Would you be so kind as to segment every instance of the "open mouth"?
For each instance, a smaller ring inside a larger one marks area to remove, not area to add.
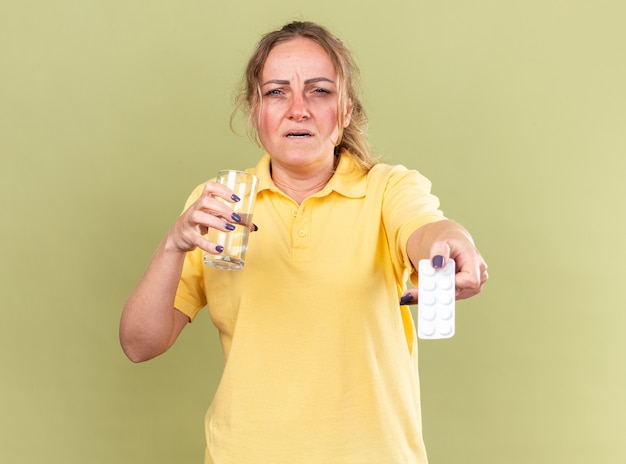
[[[290,132],[285,136],[288,138],[292,138],[296,139],[303,138],[311,137],[312,136],[310,133],[306,132]]]

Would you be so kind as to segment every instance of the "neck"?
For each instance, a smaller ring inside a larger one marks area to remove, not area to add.
[[[300,172],[292,172],[271,164],[270,167],[271,176],[276,186],[284,193],[299,203],[308,197],[322,190],[327,184],[333,176],[338,161],[338,157],[333,157],[333,163],[325,169],[319,170],[311,174]]]

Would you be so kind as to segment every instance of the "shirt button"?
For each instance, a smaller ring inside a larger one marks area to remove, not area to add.
[[[301,229],[298,233],[299,236],[301,237],[305,237],[306,235],[306,231],[302,230]]]
[[[298,213],[298,211],[296,210],[292,210],[292,216],[296,217]]]

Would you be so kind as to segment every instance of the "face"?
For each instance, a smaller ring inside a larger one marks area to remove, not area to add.
[[[278,163],[290,168],[322,169],[332,163],[334,150],[339,135],[337,116],[338,99],[337,74],[329,56],[321,46],[309,39],[299,38],[276,45],[269,54],[262,71],[260,81],[262,100],[254,119],[261,143],[271,156],[273,164]],[[345,128],[349,122],[350,108],[344,108],[342,124]]]

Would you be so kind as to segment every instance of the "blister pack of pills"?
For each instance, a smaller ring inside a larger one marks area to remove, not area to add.
[[[419,262],[418,269],[419,273],[418,282],[418,337],[422,339],[443,339],[452,337],[455,332],[455,260],[448,259],[445,267],[434,269],[430,260],[424,259]]]

